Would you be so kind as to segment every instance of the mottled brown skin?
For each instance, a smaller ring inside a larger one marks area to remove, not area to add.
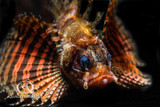
[[[61,25],[62,32],[61,30],[60,32],[64,35],[60,35],[64,37],[63,38],[62,44],[64,44],[63,47],[63,51],[61,54],[61,67],[65,74],[68,78],[73,84],[74,85],[78,87],[82,87],[85,89],[89,89],[95,87],[103,87],[112,82],[115,78],[112,73],[111,70],[111,61],[107,59],[108,52],[107,49],[102,42],[97,36],[92,34],[91,30],[88,27],[87,29],[87,24],[90,22],[82,22],[84,21],[78,18],[73,15],[74,16],[67,16],[70,17],[63,25],[67,25],[65,26],[62,27],[64,28],[63,30]],[[81,56],[87,56],[90,60],[91,67],[90,68],[85,70],[81,68],[80,64],[79,63],[79,58],[81,58]],[[61,18],[60,22],[64,22],[62,20],[65,18]],[[69,19],[69,23],[68,21]]]

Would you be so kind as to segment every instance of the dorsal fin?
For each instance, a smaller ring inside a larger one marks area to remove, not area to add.
[[[65,14],[74,10],[75,10],[75,13],[78,14],[79,14],[78,10],[79,12],[80,1],[78,0],[63,0],[65,1],[61,0],[45,0],[44,2],[43,0],[45,8],[47,8],[47,10],[51,12],[55,20],[64,14]]]

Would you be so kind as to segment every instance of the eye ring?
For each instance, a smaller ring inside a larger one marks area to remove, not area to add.
[[[87,56],[83,55],[80,59],[80,65],[83,70],[87,71],[91,66],[90,60]]]

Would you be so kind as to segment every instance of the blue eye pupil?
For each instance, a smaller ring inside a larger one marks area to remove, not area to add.
[[[108,54],[107,58],[110,62],[111,58],[111,56],[112,55]]]
[[[80,60],[80,64],[83,69],[86,69],[87,68],[88,70],[90,61],[86,56],[82,56]]]

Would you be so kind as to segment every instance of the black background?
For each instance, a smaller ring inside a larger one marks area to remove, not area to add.
[[[160,39],[160,2],[152,0],[119,0],[117,8],[117,14],[121,19],[126,27],[131,33],[133,38],[136,43],[138,50],[139,57],[146,63],[146,66],[140,69],[146,73],[150,74],[152,77],[153,83],[151,87],[144,91],[140,90],[129,90],[118,87],[112,84],[103,89],[97,90],[93,92],[87,93],[89,92],[79,92],[74,89],[71,89],[66,96],[65,96],[55,105],[60,106],[69,106],[67,107],[76,106],[80,107],[97,106],[141,106],[139,107],[148,106],[160,106],[160,66],[159,68],[160,62],[160,45],[159,47]],[[41,6],[39,0],[32,0],[32,4],[31,8],[27,8],[19,3],[26,0],[16,0],[17,2],[10,0],[0,0],[0,41],[6,35],[8,31],[11,27],[13,23],[13,20],[17,13],[20,13],[24,11],[31,12],[42,15],[42,18],[47,16],[43,16],[43,12],[41,12]],[[90,20],[93,20],[95,15],[96,11],[105,11],[108,4],[105,0],[95,0],[93,6],[93,11],[92,9]],[[103,20],[97,27],[99,29],[103,29]],[[83,8],[86,8],[86,2],[83,0]],[[51,17],[45,20],[50,22]],[[28,0],[28,2],[31,2],[31,0]],[[19,8],[16,10],[17,6]],[[84,10],[82,8],[82,13]]]

